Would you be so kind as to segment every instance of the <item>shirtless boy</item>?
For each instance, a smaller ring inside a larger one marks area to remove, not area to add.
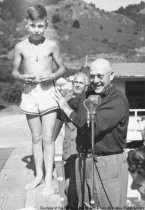
[[[12,72],[13,77],[18,80],[24,82],[24,90],[22,94],[22,98],[20,106],[21,110],[26,113],[26,117],[31,131],[32,137],[32,146],[34,157],[36,172],[36,176],[32,182],[27,184],[24,188],[28,190],[33,189],[39,185],[43,178],[43,159],[44,157],[45,173],[46,171],[45,179],[45,183],[43,191],[43,195],[47,196],[54,193],[52,175],[54,156],[54,143],[52,139],[52,131],[53,131],[56,119],[56,110],[58,109],[58,105],[53,99],[52,95],[55,88],[54,85],[54,81],[60,77],[65,73],[65,69],[61,58],[59,49],[55,41],[49,40],[44,37],[44,32],[48,25],[47,17],[47,13],[44,7],[40,5],[35,5],[28,8],[26,17],[25,22],[26,29],[28,29],[29,37],[22,41],[16,44],[15,49],[14,60]],[[53,72],[53,63],[54,61],[57,67],[57,71]],[[23,70],[21,74],[20,67],[22,63]]]

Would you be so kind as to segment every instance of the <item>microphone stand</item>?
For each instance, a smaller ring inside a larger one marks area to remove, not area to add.
[[[91,201],[90,202],[93,207],[95,205],[94,192],[94,119],[95,115],[94,114],[96,113],[92,113],[90,114],[91,122],[91,146],[92,158],[91,156],[92,160],[91,162],[92,168],[92,178],[91,181],[92,179],[91,188]]]
[[[92,152],[91,160],[91,164],[92,168],[91,169],[92,173],[91,174],[92,176],[91,179],[92,177],[91,182],[92,180],[91,185],[91,198],[90,202],[92,207],[94,207],[95,203],[94,194],[94,119],[96,111],[96,109],[94,109],[90,111],[90,106],[88,102],[88,99],[84,100],[84,105],[87,111],[87,121],[88,127],[89,127],[91,123],[91,154]]]

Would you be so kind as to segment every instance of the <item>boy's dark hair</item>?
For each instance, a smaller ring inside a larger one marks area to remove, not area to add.
[[[47,12],[45,8],[46,7],[44,7],[41,5],[32,5],[34,6],[30,6],[27,10],[26,19],[31,19],[32,21],[40,19],[44,19],[47,18]]]

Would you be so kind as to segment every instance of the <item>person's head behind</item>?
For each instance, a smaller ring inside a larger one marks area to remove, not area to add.
[[[106,90],[110,87],[111,87],[113,79],[114,79],[114,72],[109,61],[105,59],[101,58],[97,59],[91,63],[90,70],[90,80],[92,88],[96,93],[100,95],[104,94]]]
[[[136,190],[140,193],[142,199],[145,200],[145,148],[143,147],[141,148],[129,151],[128,154],[127,160],[128,162],[128,169],[131,174],[133,180],[132,182],[131,189]]]
[[[25,20],[25,25],[28,31],[31,38],[35,40],[37,40],[41,39],[44,33],[44,32],[48,25],[47,16],[47,12],[45,8],[41,5],[32,5],[34,6],[30,6],[27,10],[27,12]]]
[[[74,95],[78,95],[86,91],[88,87],[89,83],[89,79],[87,75],[84,73],[80,72],[76,74],[75,75],[73,83],[73,91]]]

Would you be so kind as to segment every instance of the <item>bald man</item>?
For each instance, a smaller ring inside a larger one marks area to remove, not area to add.
[[[78,157],[76,161],[76,183],[78,194],[78,204],[77,208],[80,207],[84,209],[84,204],[102,208],[102,209],[125,208],[127,195],[128,172],[126,156],[124,151],[126,144],[127,129],[129,117],[129,108],[127,99],[123,93],[114,86],[113,81],[115,73],[109,61],[105,59],[99,58],[92,63],[90,67],[90,73],[91,91],[87,92],[75,99],[68,104],[58,91],[55,93],[55,99],[59,104],[60,107],[65,114],[77,128],[77,136],[76,141],[77,143]],[[84,106],[84,100],[89,97],[90,103],[96,104],[97,109],[94,118],[94,149],[93,153],[94,167],[94,193],[92,190],[92,172],[91,131],[90,126],[87,125],[87,112]],[[98,106],[97,101],[98,95],[101,96],[102,102]],[[71,202],[70,207],[74,208],[75,207]],[[85,160],[85,168],[83,168],[84,158]],[[62,116],[60,116],[61,120]]]

